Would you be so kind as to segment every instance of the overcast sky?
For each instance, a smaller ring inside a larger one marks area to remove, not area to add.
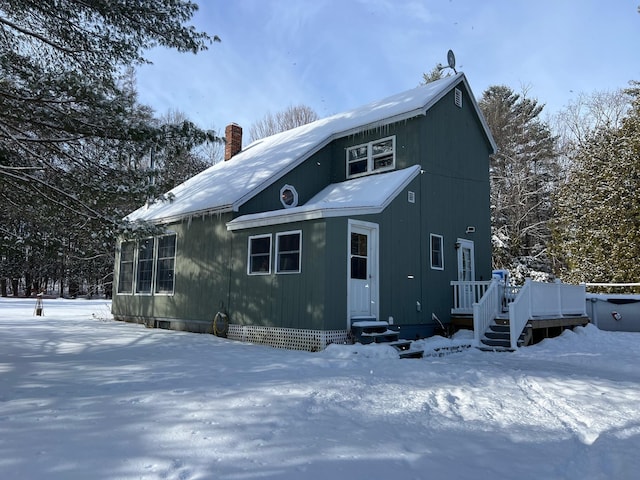
[[[447,64],[446,53],[451,48],[455,52],[457,69],[465,73],[477,99],[490,85],[506,85],[517,91],[528,88],[528,95],[547,105],[545,112],[554,113],[579,94],[627,87],[630,80],[640,80],[640,0],[232,0],[198,0],[200,8],[193,21],[196,27],[223,40],[196,56],[157,49],[147,53],[154,64],[138,69],[138,83],[141,102],[152,106],[159,115],[173,109],[181,111],[202,127],[222,130],[230,122],[240,123],[247,133],[251,124],[269,112],[275,113],[291,105],[305,104],[313,109],[322,117],[348,110],[417,86],[424,72],[428,72],[438,63]]]

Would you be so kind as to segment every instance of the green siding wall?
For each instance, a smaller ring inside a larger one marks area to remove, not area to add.
[[[233,232],[234,241],[233,256],[239,266],[231,274],[231,293],[229,299],[229,310],[234,323],[253,325],[262,325],[293,328],[324,329],[325,309],[325,290],[323,280],[325,273],[324,253],[325,245],[325,226],[323,222],[310,222],[303,224],[290,224]],[[302,230],[302,246],[301,273],[276,274],[273,266],[275,260],[272,256],[272,273],[268,275],[247,275],[246,264],[249,235],[272,234],[272,251],[275,256],[276,233]]]
[[[175,286],[173,295],[130,295],[114,294],[112,308],[114,315],[118,316],[152,318],[177,318],[210,322],[217,311],[224,309],[227,305],[229,283],[227,271],[233,262],[230,255],[232,240],[226,229],[226,222],[232,219],[230,215],[197,217],[167,226],[167,231],[175,232],[177,237],[175,269]]]
[[[225,215],[194,219],[188,222],[171,225],[168,229],[177,233],[177,246],[175,268],[175,295],[114,295],[113,308],[114,315],[126,317],[160,318],[210,322],[217,311],[227,311],[232,322],[239,324],[275,326],[293,328],[325,329],[326,284],[324,280],[326,269],[329,263],[324,253],[326,243],[324,222],[308,222],[303,225],[289,224],[276,228],[254,229],[250,231],[228,232],[225,227],[231,216]],[[271,275],[247,275],[248,236],[266,233],[272,234],[272,266],[274,262],[276,233],[302,229],[302,273],[276,274],[273,269]]]
[[[259,194],[240,207],[239,215],[283,209],[285,208],[280,201],[280,190],[286,184],[294,186],[299,196],[299,206],[305,203],[330,183],[332,183],[331,177],[332,151],[330,147],[326,147],[313,155],[303,163],[269,186]]]
[[[476,279],[491,278],[491,259],[488,157],[492,150],[469,101],[469,92],[463,90],[464,108],[455,107],[452,91],[422,116],[337,139],[276,181],[241,207],[240,212],[196,218],[168,226],[177,234],[175,294],[171,296],[114,295],[113,308],[115,316],[194,320],[208,323],[219,309],[228,312],[232,323],[308,329],[344,329],[348,321],[347,305],[348,217],[332,218],[228,232],[225,223],[240,215],[282,209],[279,197],[280,188],[287,183],[296,187],[302,205],[328,184],[346,180],[345,157],[347,147],[394,135],[396,139],[396,169],[421,164],[422,172],[381,214],[361,216],[357,219],[379,224],[380,319],[394,318],[394,324],[402,326],[425,326],[421,334],[433,327],[432,312],[444,322],[449,320],[453,297],[449,282],[458,278],[455,244],[458,237],[474,241]],[[252,235],[272,234],[272,256],[275,252],[275,233],[302,229],[302,273],[247,276],[248,237]],[[444,270],[430,269],[430,233],[444,236]],[[415,204],[407,201],[408,190],[415,192]],[[465,234],[466,226],[475,226],[475,233]]]

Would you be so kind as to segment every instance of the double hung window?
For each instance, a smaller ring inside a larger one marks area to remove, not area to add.
[[[276,274],[287,273],[301,273],[302,231],[292,231],[287,232],[276,233],[274,269]],[[272,271],[272,234],[263,234],[249,237],[248,250],[248,264],[247,273],[250,275],[269,275]]]
[[[443,244],[443,236],[435,234],[430,234],[430,250],[431,268],[438,270],[444,270]]]
[[[120,248],[120,252],[117,293],[153,294],[174,294],[175,274],[176,242],[176,233],[157,237],[146,238],[138,241],[122,241]]]
[[[347,179],[380,171],[390,170],[395,168],[395,136],[394,136],[348,148],[347,151]]]
[[[173,293],[174,289],[175,252],[176,240],[176,235],[166,235],[158,238],[157,245],[156,274],[155,293]]]
[[[154,238],[146,238],[148,239],[141,240],[138,245],[138,257],[136,283],[136,293],[151,293],[152,289],[153,271],[154,245]]]
[[[133,293],[134,266],[135,256],[135,242],[129,241],[125,242],[122,242],[120,250],[120,259],[117,292],[130,294]]]
[[[248,274],[252,275],[269,274],[271,273],[271,241],[272,237],[269,233],[268,235],[253,236],[249,238],[248,270]]]
[[[300,273],[301,241],[301,231],[297,231],[295,232],[286,232],[277,234],[276,248],[277,254],[277,273]]]

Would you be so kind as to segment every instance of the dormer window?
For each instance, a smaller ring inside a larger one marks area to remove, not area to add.
[[[387,170],[391,170],[395,168],[395,136],[394,136],[352,147],[347,149],[347,178],[351,178],[368,174]]]

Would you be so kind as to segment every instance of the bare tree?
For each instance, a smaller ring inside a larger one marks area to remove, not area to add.
[[[582,145],[593,132],[605,129],[614,129],[620,127],[623,119],[629,110],[628,98],[622,89],[611,91],[597,91],[591,94],[581,93],[555,116],[553,120],[555,128],[560,137],[561,145],[566,146],[573,146]]]
[[[286,109],[275,114],[267,113],[262,119],[257,121],[250,127],[249,134],[249,138],[250,142],[285,131],[310,123],[318,119],[317,113],[309,107],[304,105],[297,105],[295,106],[290,106]]]
[[[568,172],[572,169],[576,151],[582,149],[597,132],[621,128],[623,118],[628,114],[630,108],[628,98],[623,89],[619,89],[611,91],[597,91],[591,94],[581,93],[550,119],[558,138],[558,152],[560,156],[560,163],[564,171]]]

